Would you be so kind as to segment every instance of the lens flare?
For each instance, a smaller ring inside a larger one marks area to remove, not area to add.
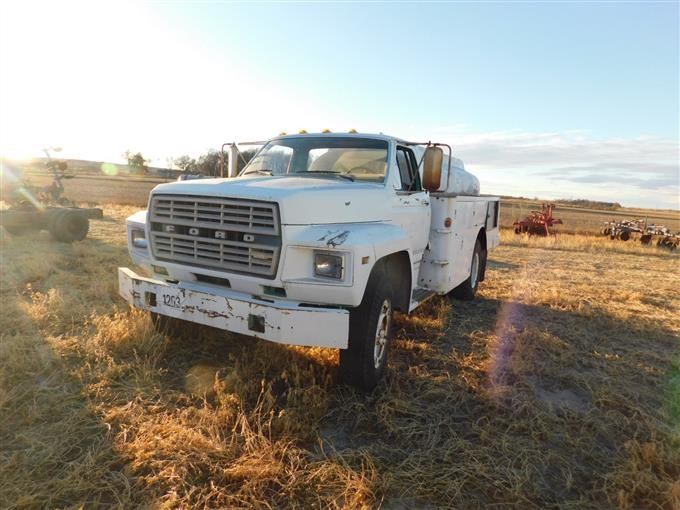
[[[489,356],[487,367],[487,374],[490,387],[493,393],[502,394],[510,389],[514,383],[513,368],[512,368],[518,336],[522,335],[525,329],[530,322],[527,312],[529,308],[525,301],[530,298],[534,287],[531,275],[542,268],[546,264],[533,250],[524,262],[521,274],[514,282],[509,298],[503,302],[498,314],[495,326],[494,339],[489,346]]]
[[[116,165],[109,163],[103,163],[101,166],[101,171],[105,174],[109,176],[113,176],[118,175],[119,171],[118,167]]]
[[[38,209],[42,211],[45,207],[34,195],[22,180],[22,171],[18,168],[14,168],[5,161],[0,161],[0,198],[11,203],[17,203],[28,202]]]
[[[503,303],[497,317],[495,329],[495,335],[496,340],[490,347],[488,367],[487,369],[489,382],[493,390],[497,390],[501,391],[512,384],[512,371],[510,365],[511,360],[515,347],[515,338],[518,333],[517,326],[523,321],[522,304],[514,300]]]
[[[45,206],[36,198],[34,196],[30,191],[24,187],[22,187],[17,190],[17,192],[32,204],[36,209],[43,210],[45,209]]]

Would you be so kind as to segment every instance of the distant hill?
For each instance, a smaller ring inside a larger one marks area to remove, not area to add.
[[[113,163],[75,159],[64,159],[68,165],[67,173],[86,175],[118,175],[156,177],[175,179],[183,172],[179,170],[158,167],[148,167],[147,172],[141,172],[137,169],[126,164]],[[44,173],[46,169],[47,158],[35,158],[28,160],[14,160],[7,158],[3,158],[4,162],[9,165],[18,168],[24,172],[31,173]]]
[[[590,209],[609,211],[615,211],[624,208],[619,202],[608,202],[583,199],[563,199],[543,200],[539,198],[515,197],[516,196],[501,195],[501,198],[506,200],[525,201],[535,203],[551,203],[567,207]]]
[[[618,210],[622,208],[621,204],[617,202],[608,202],[596,201],[584,199],[559,199],[554,202],[557,204],[568,206],[592,209],[607,210]]]

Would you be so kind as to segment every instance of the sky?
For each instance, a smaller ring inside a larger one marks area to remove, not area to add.
[[[483,193],[545,198],[581,198],[617,202],[630,206],[680,209],[679,3],[675,2],[498,2],[476,3],[300,2],[296,3],[194,2],[9,2],[0,3],[0,154],[17,157],[39,156],[41,147],[62,145],[64,157],[120,162],[125,150],[140,151],[156,166],[165,166],[170,158],[186,154],[197,156],[225,142],[266,139],[286,130],[383,132],[409,139],[447,142],[481,182]]]

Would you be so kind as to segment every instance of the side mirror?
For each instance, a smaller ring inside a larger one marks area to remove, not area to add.
[[[429,191],[438,191],[441,185],[441,180],[443,157],[443,150],[439,147],[431,146],[426,148],[424,157],[423,178],[423,188]]]

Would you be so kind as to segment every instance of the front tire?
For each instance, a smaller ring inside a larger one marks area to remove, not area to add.
[[[480,241],[477,238],[475,245],[471,261],[470,275],[465,281],[455,288],[449,293],[449,296],[459,300],[470,301],[474,299],[478,286],[482,272],[482,269],[486,263]]]
[[[349,344],[347,349],[340,350],[340,379],[345,383],[366,391],[372,390],[384,375],[386,370],[390,343],[390,336],[393,314],[393,292],[386,274],[380,268],[371,276],[361,305],[350,312]]]

